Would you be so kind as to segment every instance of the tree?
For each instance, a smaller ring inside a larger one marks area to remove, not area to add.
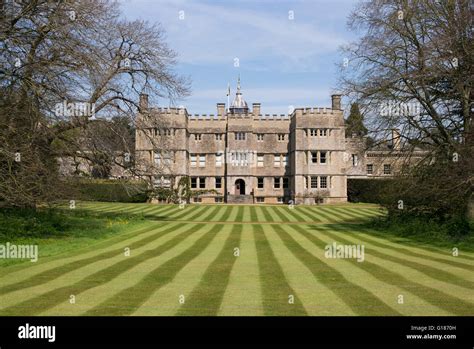
[[[368,131],[364,124],[364,118],[359,109],[359,106],[356,102],[351,104],[350,114],[346,121],[346,137],[350,137],[354,134],[360,137],[367,135]]]
[[[423,147],[427,154],[426,159],[417,165],[422,168],[411,172],[410,178],[398,193],[399,197],[419,193],[419,185],[424,184],[424,188],[431,188],[429,193],[425,193],[427,207],[432,207],[441,202],[445,203],[444,212],[454,212],[449,210],[460,196],[465,204],[472,194],[474,181],[474,140],[472,128],[474,42],[471,27],[471,10],[469,0],[432,1],[428,0],[374,0],[361,2],[350,17],[349,28],[361,32],[360,39],[342,49],[350,64],[341,73],[341,86],[347,95],[362,104],[364,110],[371,110],[369,123],[370,131],[386,132],[394,128],[400,129],[401,140],[406,147]],[[445,166],[430,167],[434,162]],[[431,213],[441,212],[434,208]],[[430,172],[431,176],[420,175]]]
[[[133,132],[116,132],[119,124],[100,121],[114,117],[129,118],[131,126],[135,126],[135,113],[138,108],[139,95],[145,91],[153,101],[161,97],[174,101],[186,95],[189,89],[188,80],[172,72],[177,56],[163,40],[164,30],[159,26],[143,21],[128,21],[121,18],[118,2],[78,0],[62,1],[37,0],[5,4],[6,8],[0,26],[0,90],[0,198],[13,205],[22,206],[34,206],[40,202],[53,200],[58,190],[58,172],[57,159],[68,155],[91,157],[92,152],[100,153],[99,158],[106,163],[117,158],[117,153],[133,154],[133,143],[130,138]],[[109,129],[107,134],[112,135],[114,147],[100,143],[105,129]]]

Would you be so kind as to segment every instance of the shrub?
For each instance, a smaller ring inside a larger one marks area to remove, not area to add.
[[[381,204],[383,199],[383,194],[392,184],[393,180],[389,179],[347,179],[347,190],[348,200],[351,202],[359,202],[374,203]]]
[[[147,183],[139,181],[119,180],[82,179],[77,179],[75,180],[71,180],[67,183],[71,188],[71,192],[75,199],[79,200],[92,201],[117,202],[133,203],[142,202],[147,202],[148,196]],[[64,197],[64,199],[72,199],[69,197]]]

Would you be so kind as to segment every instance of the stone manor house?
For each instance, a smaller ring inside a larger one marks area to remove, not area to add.
[[[332,95],[332,107],[310,107],[296,108],[289,114],[276,115],[260,114],[261,103],[253,103],[251,110],[242,95],[239,81],[235,97],[231,104],[217,103],[217,114],[192,115],[184,108],[155,108],[148,105],[148,95],[140,95],[140,112],[137,116],[135,157],[143,164],[150,164],[150,175],[154,177],[156,185],[168,187],[183,176],[189,176],[192,190],[199,190],[202,194],[194,198],[194,202],[213,203],[287,203],[291,201],[296,204],[335,203],[347,201],[347,177],[380,177],[392,175],[394,157],[374,156],[374,160],[360,147],[361,139],[345,138],[345,125],[340,95]],[[397,147],[396,136],[393,146]]]

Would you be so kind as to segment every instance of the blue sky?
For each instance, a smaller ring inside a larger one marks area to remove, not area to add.
[[[121,0],[123,13],[127,19],[140,19],[161,23],[166,32],[166,38],[170,47],[177,52],[179,63],[176,67],[176,71],[191,78],[192,90],[190,97],[177,103],[186,107],[190,113],[216,113],[216,102],[227,102],[226,92],[228,82],[231,86],[231,98],[235,93],[237,76],[240,72],[243,97],[249,103],[262,102],[262,113],[287,113],[290,106],[330,106],[330,96],[337,88],[338,64],[344,62],[338,47],[355,39],[355,35],[346,29],[347,19],[357,0],[295,0],[291,1],[267,0],[204,1],[166,0]],[[169,106],[169,101],[161,100],[161,106]],[[290,19],[289,11],[293,11],[294,19]],[[240,67],[234,67],[236,57]]]

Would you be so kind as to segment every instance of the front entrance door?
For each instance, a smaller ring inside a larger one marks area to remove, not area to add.
[[[241,179],[237,179],[235,183],[235,195],[245,195],[245,184],[244,180]]]

